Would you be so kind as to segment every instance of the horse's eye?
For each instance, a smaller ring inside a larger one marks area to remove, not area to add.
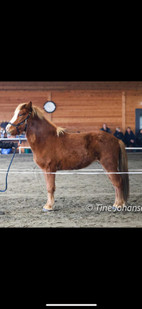
[[[24,113],[22,114],[17,115],[20,117],[26,115],[26,113]]]

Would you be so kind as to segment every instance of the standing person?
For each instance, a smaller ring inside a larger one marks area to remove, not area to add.
[[[124,138],[125,136],[125,143],[127,147],[136,147],[136,137],[130,127],[127,127],[125,134]]]
[[[108,128],[106,123],[105,122],[100,130],[104,131],[108,133],[112,133],[111,132],[110,128]]]
[[[121,127],[116,127],[116,130],[114,134],[115,137],[123,141],[124,143],[124,136],[120,128]]]
[[[142,129],[140,129],[136,136],[136,141],[138,146],[142,147]]]

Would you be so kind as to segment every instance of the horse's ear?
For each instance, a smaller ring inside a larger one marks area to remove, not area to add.
[[[30,110],[32,109],[32,102],[30,101],[26,106],[27,109]]]

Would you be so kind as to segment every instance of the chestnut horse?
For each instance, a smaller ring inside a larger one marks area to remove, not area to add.
[[[128,172],[127,155],[125,149],[124,143],[116,138],[112,135],[102,131],[85,133],[68,133],[62,128],[58,127],[47,119],[44,111],[39,108],[32,105],[32,102],[19,104],[16,109],[13,117],[7,126],[7,131],[13,135],[20,134],[25,131],[30,146],[33,152],[34,160],[39,167],[43,170],[45,177],[48,194],[47,204],[43,208],[44,211],[52,210],[54,203],[55,179],[55,174],[51,174],[59,170],[63,170],[80,169],[86,167],[94,161],[99,161],[107,172]],[[129,190],[129,183],[128,174],[109,174],[109,177],[115,189],[115,200],[114,207],[123,207],[128,198]]]

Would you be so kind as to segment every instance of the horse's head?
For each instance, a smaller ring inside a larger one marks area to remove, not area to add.
[[[30,103],[25,103],[18,105],[18,106],[15,111],[13,117],[7,126],[6,129],[7,132],[13,135],[20,134],[24,132],[26,128],[28,118],[30,117],[32,110],[32,102],[28,102]]]

